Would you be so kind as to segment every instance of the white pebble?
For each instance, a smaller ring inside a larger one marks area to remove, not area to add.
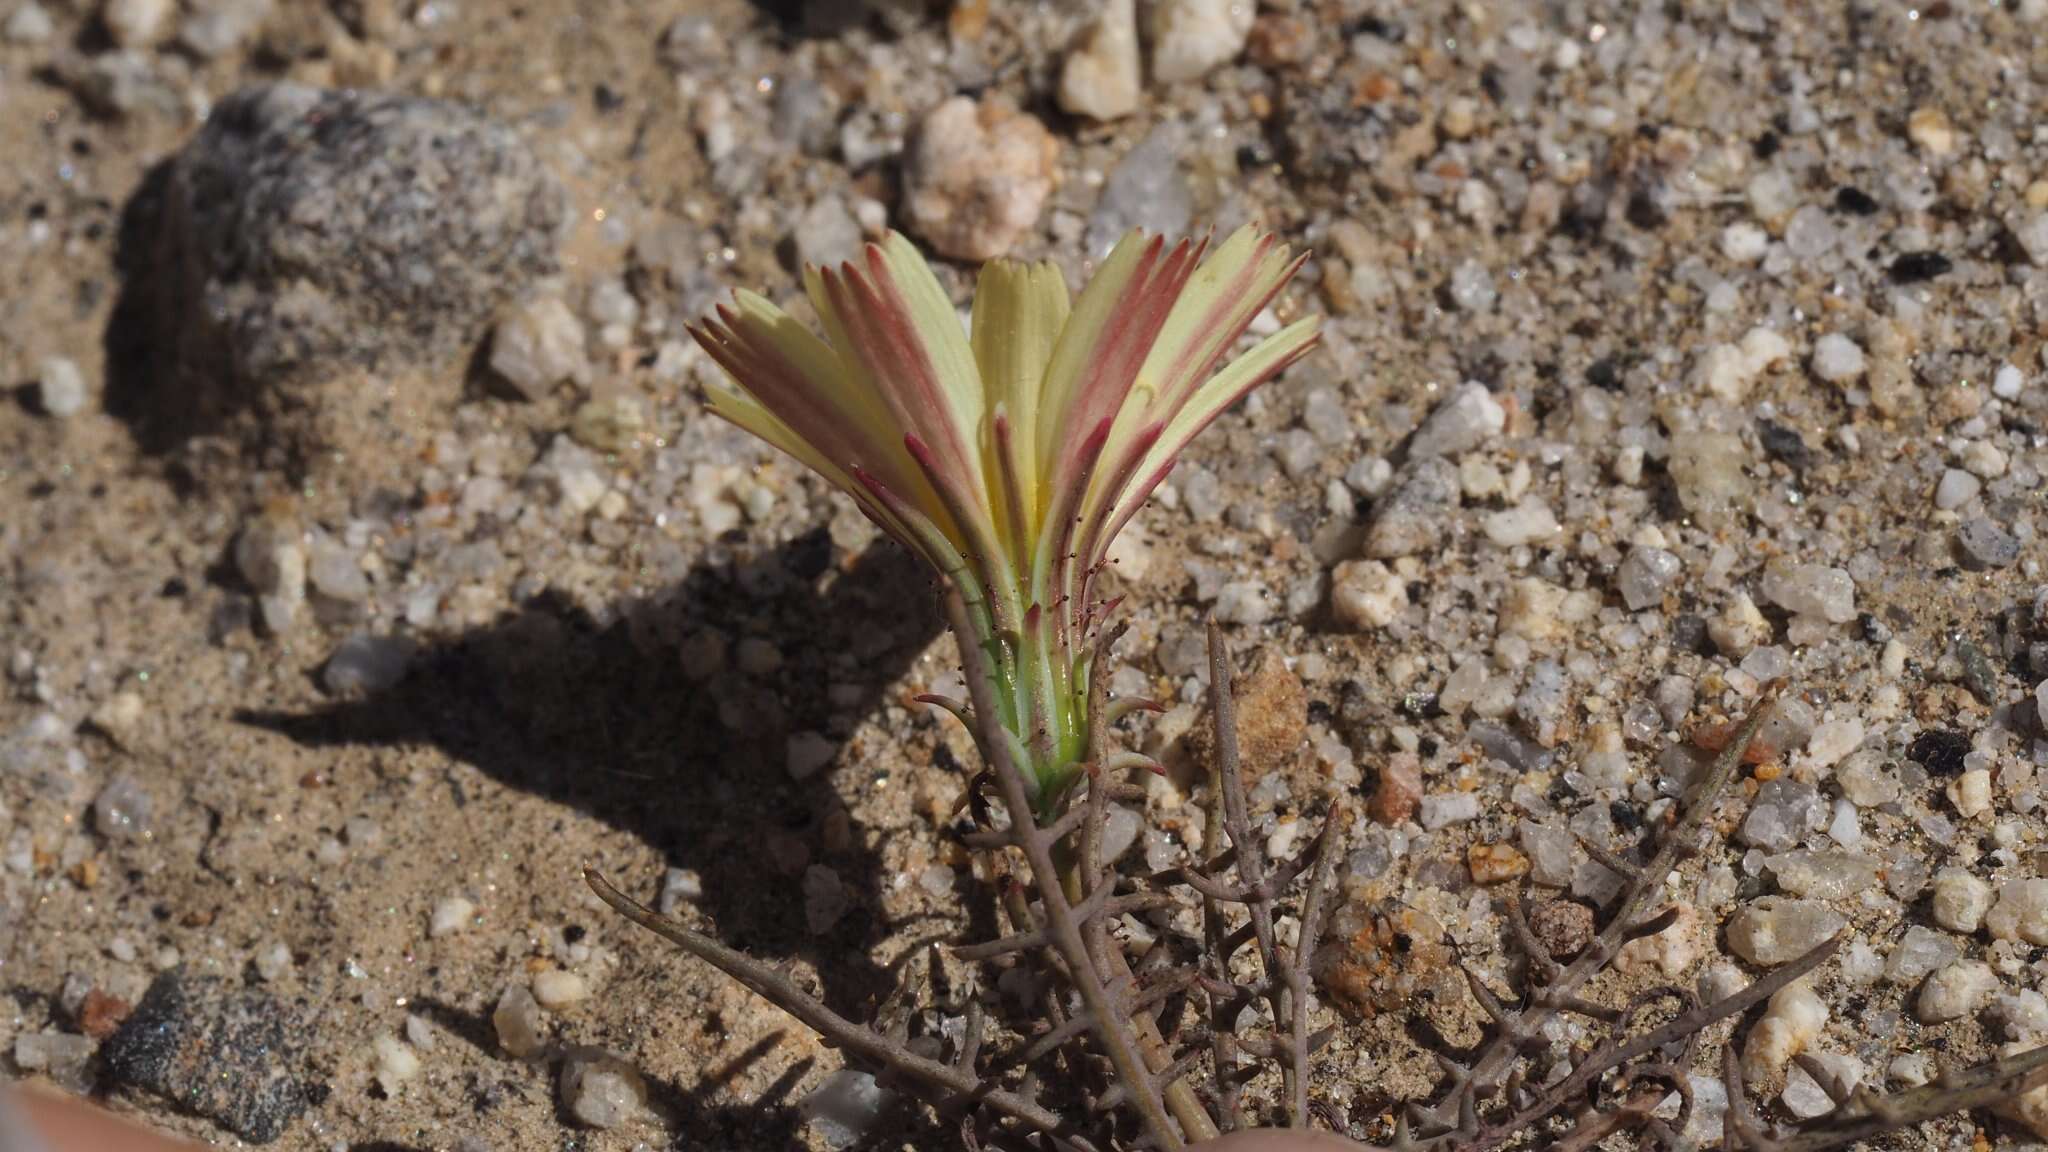
[[[373,1042],[376,1080],[387,1098],[396,1098],[404,1084],[417,1077],[422,1063],[415,1051],[406,1043],[391,1035],[378,1035]]]
[[[1938,1023],[1974,1015],[1987,996],[1998,987],[1998,980],[1989,965],[1981,961],[1966,960],[1952,963],[1931,975],[1922,987],[1915,1006],[1915,1017],[1923,1023]]]
[[[476,909],[471,901],[461,896],[451,896],[437,903],[431,913],[428,933],[430,938],[441,938],[461,932],[469,926]]]
[[[2006,940],[2018,939],[2037,946],[2048,945],[2048,879],[2006,879],[1998,885],[1996,901],[1984,919],[1984,925],[1993,939]]]
[[[1151,76],[1159,83],[1173,84],[1198,78],[1217,66],[1233,60],[1245,46],[1255,15],[1255,5],[1238,0],[1160,0],[1150,7],[1149,38],[1152,54]]]
[[[568,1008],[588,998],[590,991],[587,981],[579,974],[559,969],[550,969],[534,975],[532,986],[532,996],[540,1006],[552,1012]]]
[[[1397,619],[1408,603],[1405,583],[1383,563],[1371,559],[1341,562],[1332,573],[1331,596],[1333,613],[1339,623],[1355,631],[1386,627]]]
[[[1935,922],[1946,930],[1973,935],[1982,924],[1991,904],[1992,894],[1989,884],[1963,868],[1951,866],[1938,870],[1932,881],[1930,911]]]
[[[1982,487],[1982,481],[1970,472],[1955,468],[1945,470],[1934,492],[1934,504],[1940,510],[1951,511],[1962,507],[1977,497]]]
[[[1866,365],[1864,350],[1853,339],[1838,333],[1830,333],[1820,337],[1814,344],[1811,363],[1815,375],[1826,383],[1845,384],[1863,375]]]
[[[1767,252],[1769,244],[1769,235],[1764,229],[1751,222],[1741,221],[1726,226],[1720,234],[1719,245],[1723,256],[1735,263],[1752,264],[1761,260]]]
[[[1798,1054],[1821,1035],[1829,1016],[1828,1007],[1805,981],[1801,980],[1781,989],[1770,998],[1766,1012],[1746,1038],[1742,1055],[1743,1074],[1753,1080],[1764,1079],[1779,1072]]]

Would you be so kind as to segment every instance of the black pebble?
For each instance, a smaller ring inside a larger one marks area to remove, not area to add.
[[[1953,776],[1962,773],[1964,757],[1972,750],[1969,738],[1961,732],[1931,729],[1922,732],[1910,743],[1906,754],[1908,759],[1922,765],[1932,776]]]
[[[1880,207],[1879,203],[1867,193],[1853,186],[1843,186],[1837,190],[1835,197],[1835,205],[1837,209],[1848,214],[1858,216],[1869,216],[1879,211]]]
[[[1896,259],[1888,268],[1888,275],[1895,283],[1906,284],[1923,282],[1940,276],[1950,271],[1954,265],[1949,258],[1937,252],[1923,251],[1904,254]]]

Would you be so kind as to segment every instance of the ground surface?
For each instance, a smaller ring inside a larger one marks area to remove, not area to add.
[[[49,1037],[106,1031],[162,970],[226,977],[278,998],[312,1102],[277,1148],[781,1148],[812,1139],[792,1105],[838,1061],[792,1022],[596,907],[577,877],[592,862],[652,901],[671,867],[682,915],[802,970],[849,1012],[888,992],[892,966],[981,907],[941,838],[971,746],[908,699],[953,667],[925,584],[841,499],[700,411],[703,363],[679,327],[734,285],[790,295],[795,254],[832,255],[856,220],[900,219],[904,138],[953,93],[1009,97],[1057,139],[1056,187],[1014,246],[1081,274],[1124,224],[1223,229],[1256,218],[1313,255],[1277,314],[1328,313],[1326,348],[1216,425],[1137,524],[1121,565],[1133,630],[1119,687],[1196,702],[1204,614],[1274,660],[1256,696],[1295,795],[1261,794],[1283,819],[1334,792],[1386,799],[1352,831],[1354,916],[1406,907],[1484,969],[1507,962],[1470,847],[1508,844],[1545,880],[1599,887],[1557,827],[1610,836],[1657,817],[1699,734],[1781,675],[1802,697],[1725,848],[1672,881],[1699,913],[1663,954],[1674,980],[1749,960],[1722,922],[1762,896],[1803,890],[1856,935],[1817,987],[1833,1016],[1815,1046],[1894,1086],[1925,1072],[1912,1053],[1972,1057],[2048,1028],[2048,898],[2027,906],[2044,844],[2034,686],[2048,674],[2039,509],[2048,460],[2048,15],[2038,1],[1908,6],[1265,3],[1246,53],[1189,82],[1145,82],[1136,113],[1104,125],[1060,112],[1053,96],[1083,5],[997,5],[815,29],[742,3],[193,4],[122,56],[92,11],[52,2],[46,34],[0,0],[0,652],[0,1069],[54,1072],[176,1132],[231,1140]],[[290,414],[161,435],[189,382],[158,359],[107,369],[131,336],[121,223],[148,174],[236,87],[284,78],[469,100],[518,133],[567,189],[559,274],[520,291],[566,300],[585,344],[578,369],[529,400],[490,377],[481,332],[439,362],[379,361],[296,388],[294,406],[376,402],[376,434],[309,450]],[[502,1052],[490,1018],[504,989],[575,972],[590,995],[544,1013],[550,1040],[618,1052],[646,1077],[653,1115],[607,1131],[580,1127],[556,1087],[559,1056],[523,1063]],[[1329,1113],[1370,1136],[1391,1099],[1426,1093],[1435,1074],[1413,1024],[1469,1030],[1471,1006],[1450,988],[1352,1021],[1324,1068]],[[1937,960],[1987,960],[1998,984],[1957,1020],[1921,1023],[1917,968],[1881,973],[1907,940]],[[271,531],[313,563],[313,592],[280,627],[236,542]],[[1927,894],[1945,867],[1991,883],[2007,914],[1972,932]],[[191,22],[249,21],[216,55],[174,41]],[[1408,815],[1385,776],[1418,778],[1423,804]],[[1182,827],[1179,790],[1160,785],[1160,826]],[[85,404],[68,416],[63,366],[77,368]],[[1906,1141],[1967,1141],[1969,1120]],[[1195,719],[1191,705],[1161,720],[1160,743]]]

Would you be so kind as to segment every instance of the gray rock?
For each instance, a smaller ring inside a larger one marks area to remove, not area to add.
[[[563,1105],[577,1122],[587,1127],[602,1129],[617,1128],[637,1118],[645,1109],[646,1085],[638,1071],[623,1059],[598,1048],[575,1048],[565,1055],[559,1078],[559,1090]]]
[[[1390,559],[1422,552],[1442,544],[1451,514],[1459,505],[1460,491],[1456,466],[1438,455],[1412,460],[1396,481],[1396,487],[1377,512],[1366,537],[1366,555],[1378,559]]]
[[[1086,239],[1090,253],[1103,254],[1131,229],[1140,228],[1154,234],[1172,236],[1186,232],[1193,210],[1192,195],[1178,160],[1185,147],[1185,130],[1174,122],[1161,123],[1119,160],[1109,173],[1088,224]]]
[[[1503,432],[1506,419],[1505,409],[1482,384],[1468,383],[1457,389],[1435,408],[1413,435],[1407,448],[1412,459],[1441,456],[1456,457],[1488,443]]]
[[[333,695],[374,694],[394,686],[402,679],[416,649],[415,643],[407,637],[364,633],[350,636],[337,645],[322,671],[322,685]]]
[[[134,1011],[100,1051],[108,1077],[117,1085],[139,1088],[158,1095],[192,1113],[213,1120],[251,1143],[264,1144],[275,1141],[309,1104],[302,1076],[309,1035],[302,1015],[261,991],[246,989],[221,978],[188,975],[181,967],[158,976]]]
[[[885,1116],[894,1099],[894,1094],[880,1087],[871,1074],[846,1068],[831,1075],[798,1104],[799,1112],[829,1148],[845,1148],[865,1138]]]
[[[1965,568],[1978,571],[2007,568],[2016,562],[2022,546],[2017,537],[2001,525],[1987,518],[1977,517],[1963,522],[1957,529],[1956,542],[1961,561]]]
[[[94,826],[104,837],[120,840],[141,838],[148,833],[154,806],[152,798],[140,782],[125,772],[114,776],[98,793],[93,803]]]
[[[1617,587],[1630,611],[1638,611],[1660,604],[1665,593],[1680,575],[1682,564],[1677,556],[1663,548],[1639,547],[1632,550],[1619,567],[1616,574]]]
[[[184,369],[180,388],[158,386],[160,404],[211,412],[254,404],[272,415],[320,401],[306,385],[343,372],[439,363],[470,352],[498,309],[558,268],[557,247],[568,210],[562,188],[515,132],[460,104],[381,93],[324,90],[283,84],[241,90],[219,103],[203,129],[168,167],[143,282],[135,286],[150,362]]]

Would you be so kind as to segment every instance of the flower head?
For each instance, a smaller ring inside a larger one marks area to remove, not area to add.
[[[875,523],[919,553],[957,586],[999,671],[1004,729],[1016,737],[1048,793],[1070,779],[1087,736],[1085,643],[1105,606],[1091,599],[1091,584],[1118,532],[1146,501],[1188,442],[1231,404],[1306,353],[1318,337],[1315,317],[1296,321],[1225,363],[1244,331],[1301,264],[1271,237],[1247,226],[1218,246],[1132,234],[1117,245],[1076,300],[1054,264],[997,260],[980,270],[969,332],[915,246],[896,233],[840,266],[805,270],[805,289],[824,329],[822,338],[757,294],[742,292],[692,333],[731,378],[711,391],[712,410],[792,455],[849,494]]]

